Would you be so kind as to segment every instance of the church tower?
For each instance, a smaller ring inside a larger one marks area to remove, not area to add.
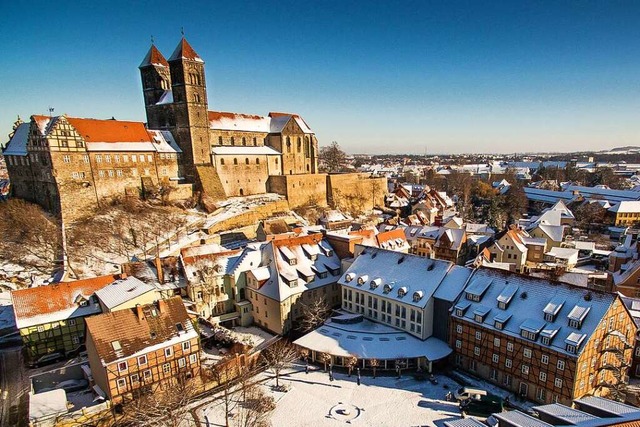
[[[183,37],[168,61],[171,78],[171,88],[173,99],[173,110],[175,121],[175,126],[172,130],[175,138],[183,152],[181,161],[187,180],[192,182],[196,177],[195,165],[211,165],[209,137],[209,123],[207,109],[207,101],[204,62]]]
[[[148,127],[152,129],[169,129],[173,126],[174,122],[171,109],[172,96],[171,89],[171,78],[169,70],[169,64],[165,58],[153,43],[139,67],[141,77]]]

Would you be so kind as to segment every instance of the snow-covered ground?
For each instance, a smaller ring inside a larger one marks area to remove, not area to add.
[[[292,426],[335,426],[347,423],[363,426],[444,426],[444,421],[457,419],[461,417],[457,403],[445,401],[446,392],[445,385],[452,391],[458,384],[444,376],[438,376],[439,384],[435,386],[428,381],[416,381],[408,374],[399,379],[392,377],[378,377],[362,376],[361,385],[357,385],[355,373],[350,377],[341,373],[334,373],[335,381],[331,382],[323,369],[314,366],[309,374],[305,374],[303,365],[299,365],[281,377],[280,382],[289,388],[285,393],[272,391],[276,381],[270,371],[263,374],[267,379],[264,383],[264,389],[276,399],[276,408],[270,415],[271,425],[283,427]],[[224,426],[224,410],[220,399],[200,406],[196,413],[205,426],[205,414],[211,426]]]

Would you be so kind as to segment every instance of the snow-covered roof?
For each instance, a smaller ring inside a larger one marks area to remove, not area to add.
[[[611,212],[618,213],[635,213],[640,212],[640,201],[622,201],[607,209]]]
[[[30,127],[30,123],[21,123],[16,129],[12,137],[6,146],[3,151],[3,155],[8,156],[27,156],[27,145]]]
[[[215,146],[211,148],[211,153],[215,155],[280,155],[281,153],[274,149],[270,147],[266,146]]]
[[[522,412],[515,410],[516,411],[511,411],[493,414],[492,416],[503,422],[507,425],[514,427],[553,427],[551,424],[547,423]]]
[[[553,241],[556,242],[560,242],[563,240],[564,226],[558,225],[550,225],[541,223],[536,226]]]
[[[124,279],[119,279],[96,291],[96,295],[105,307],[112,309],[126,302],[145,294],[149,292],[155,292],[156,288],[151,284],[145,283],[133,276],[129,276]]]
[[[458,297],[466,285],[469,278],[473,270],[468,268],[456,265],[453,265],[439,286],[434,294],[434,298],[452,302]]]
[[[553,247],[544,255],[549,255],[561,259],[565,259],[569,260],[573,259],[577,261],[579,250],[577,249],[567,248]]]
[[[79,317],[88,316],[102,312],[98,302],[92,302],[91,298],[96,291],[118,279],[118,276],[108,275],[70,282],[58,283],[13,291],[12,295],[16,324],[19,329]]]
[[[316,289],[336,282],[339,276],[341,268],[340,260],[327,242],[322,240],[322,234],[312,234],[267,242],[259,248],[260,257],[251,261],[252,266],[245,265],[246,271],[252,271],[254,275],[266,275],[265,267],[269,273],[269,279],[256,290],[257,293],[277,301],[283,301],[293,295],[299,294],[310,289]],[[318,254],[313,256],[304,250],[303,245],[318,246]],[[323,274],[327,270],[327,275]]]
[[[381,298],[390,299],[412,306],[424,308],[435,293],[453,264],[447,261],[432,259],[381,249],[368,247],[357,257],[346,273],[340,279],[338,283],[345,287],[356,289],[359,291],[376,295]],[[369,282],[360,284],[358,280],[349,280],[349,277],[357,278],[367,276],[369,280],[381,279],[382,286],[372,287]],[[418,300],[413,299],[413,294],[417,291],[423,291],[423,297]],[[407,288],[403,296],[397,291],[402,288]]]
[[[66,390],[62,389],[55,389],[48,391],[29,395],[29,418],[34,425],[40,425],[40,423],[47,419],[56,419],[59,415],[68,413]]]
[[[445,427],[485,427],[487,425],[473,418],[461,418],[463,419],[444,421]]]
[[[286,125],[290,120],[294,120],[296,123],[305,134],[312,134],[313,132],[302,118],[296,114],[280,113],[271,113],[267,116],[261,116],[229,112],[209,111],[208,114],[210,128],[215,130],[236,131],[256,132],[263,133],[281,133]]]
[[[580,409],[585,407],[592,408],[608,413],[612,416],[623,416],[627,414],[632,414],[640,411],[638,408],[605,398],[592,396],[584,397],[575,401]]]
[[[423,340],[414,337],[407,332],[403,332],[383,324],[352,316],[351,320],[345,322],[329,319],[324,325],[296,340],[294,344],[319,352],[327,353],[336,356],[347,357],[351,355],[360,358],[386,360],[425,357],[431,361],[439,360],[448,356],[452,351],[446,343],[434,337]]]
[[[569,354],[566,350],[566,339],[576,340],[575,334],[582,334],[588,338],[596,329],[606,312],[616,299],[616,295],[579,288],[568,285],[539,278],[529,277],[486,268],[480,268],[475,271],[457,302],[455,307],[465,308],[462,316],[454,311],[452,316],[476,323],[473,313],[478,306],[491,306],[491,312],[486,315],[482,324],[484,328],[496,330],[494,322],[495,315],[508,314],[511,318],[502,326],[501,333],[521,338],[521,327],[533,331],[546,331],[550,334],[557,330],[548,347],[561,353]],[[498,307],[498,298],[506,292],[507,288],[515,285],[519,288],[504,310]],[[553,321],[545,320],[545,312],[558,310]],[[466,294],[471,289],[474,295],[480,295],[479,301],[468,299]],[[570,325],[569,319],[582,320],[579,329]],[[543,346],[538,336],[534,341]],[[483,284],[489,284],[482,294]],[[577,354],[581,352],[583,347],[579,347]]]

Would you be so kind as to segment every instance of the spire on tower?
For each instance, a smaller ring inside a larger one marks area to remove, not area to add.
[[[168,67],[168,62],[158,49],[157,49],[153,43],[153,35],[152,37],[152,44],[148,52],[139,67],[140,68],[153,65],[158,66],[163,66]]]
[[[185,59],[200,62],[204,62],[187,41],[183,33],[183,36],[168,61],[174,61],[182,59]]]

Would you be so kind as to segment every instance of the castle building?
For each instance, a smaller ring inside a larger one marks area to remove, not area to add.
[[[128,194],[136,195],[150,187],[160,186],[170,189],[174,198],[188,198],[194,188],[215,199],[273,192],[281,194],[299,205],[314,197],[324,204],[330,183],[326,175],[318,173],[318,141],[307,123],[297,114],[271,112],[266,117],[208,110],[204,61],[183,37],[168,61],[153,44],[139,67],[148,123],[70,117],[33,115],[27,123],[17,122],[3,153],[6,159],[14,196],[35,202],[52,212],[74,219],[91,212],[103,201]]]

